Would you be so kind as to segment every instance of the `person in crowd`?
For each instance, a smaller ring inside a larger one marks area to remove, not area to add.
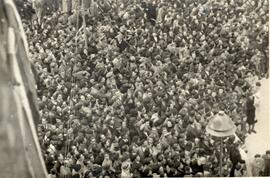
[[[247,172],[245,163],[244,162],[240,163],[239,161],[235,167],[235,171],[234,176],[237,177],[246,177],[247,176]]]
[[[264,162],[265,168],[264,166],[263,176],[270,176],[270,150],[267,150],[266,153],[265,160],[264,158]]]
[[[252,163],[251,162],[252,176],[256,177],[264,175],[262,174],[264,169],[264,161],[260,154],[256,154],[254,157],[254,159]]]
[[[122,164],[121,169],[122,170],[121,174],[121,178],[132,178],[133,174],[130,172],[130,168],[131,164],[129,159],[125,160]]]
[[[256,108],[254,104],[254,96],[249,96],[246,102],[246,113],[247,119],[246,121],[248,125],[248,131],[249,133],[253,132],[256,133],[255,129],[254,131],[255,124],[257,121],[255,117],[256,113]]]
[[[259,113],[260,110],[261,96],[262,98],[260,90],[261,86],[261,83],[260,82],[256,82],[256,84],[253,90],[254,95],[253,93],[254,99],[254,104],[256,108],[256,116],[258,112]]]
[[[244,163],[246,162],[242,159],[239,149],[240,146],[238,142],[236,142],[229,146],[229,158],[232,164],[232,166],[230,172],[230,177],[234,177],[238,175],[240,175],[239,171],[242,170],[242,163]],[[237,175],[234,173],[238,172],[238,174]]]

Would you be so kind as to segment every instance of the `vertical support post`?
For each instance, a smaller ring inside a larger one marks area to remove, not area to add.
[[[80,9],[80,5],[81,4],[77,3],[76,12],[76,30],[78,33],[79,25],[79,21]],[[78,44],[77,33],[76,35],[75,42],[76,46],[75,44],[76,48],[76,53],[78,53]]]
[[[220,154],[219,169],[219,176],[222,177],[224,176],[222,176],[222,172],[223,158],[223,139],[224,138],[220,137],[220,142],[221,140],[220,147]]]
[[[82,0],[82,12],[83,24],[84,36],[85,44],[84,48],[86,48],[87,50],[88,46],[87,40],[89,39],[87,39],[86,24],[85,13],[86,15],[85,8],[85,2],[86,1]]]

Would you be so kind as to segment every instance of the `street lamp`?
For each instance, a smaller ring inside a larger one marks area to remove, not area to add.
[[[206,127],[206,131],[211,135],[213,136],[220,137],[221,144],[220,145],[220,152],[219,171],[219,176],[222,177],[222,167],[223,149],[223,138],[226,137],[233,135],[235,135],[234,134],[236,130],[236,126],[228,115],[223,112],[225,111],[219,111],[209,122]]]

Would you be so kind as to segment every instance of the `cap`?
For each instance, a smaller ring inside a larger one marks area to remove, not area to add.
[[[260,82],[256,82],[256,86],[261,86],[261,83]]]
[[[168,121],[167,123],[167,127],[171,128],[173,125],[171,121]]]
[[[122,164],[122,168],[125,170],[128,169],[130,165],[128,164],[130,163],[125,162]]]

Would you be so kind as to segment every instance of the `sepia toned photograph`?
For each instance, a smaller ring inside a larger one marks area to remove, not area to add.
[[[0,0],[0,178],[138,178],[205,177],[270,177],[270,131],[269,40],[269,0]]]

